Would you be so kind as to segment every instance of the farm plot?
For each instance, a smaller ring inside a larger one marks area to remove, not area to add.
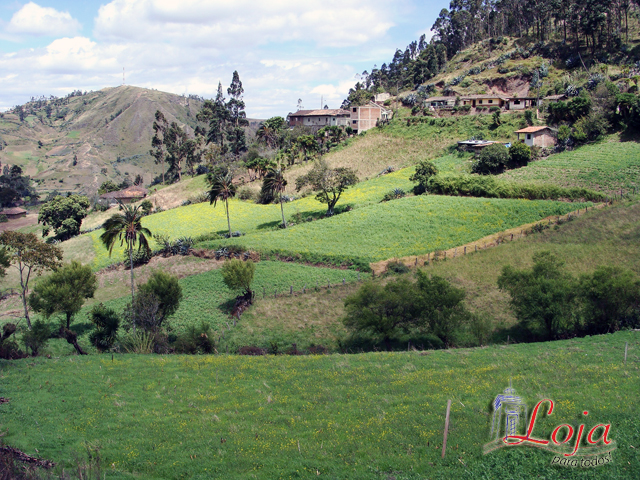
[[[516,478],[576,479],[585,478],[627,479],[640,477],[640,424],[637,401],[640,340],[635,332],[619,332],[615,334],[555,342],[440,351],[346,355],[240,357],[221,355],[195,356],[126,355],[90,355],[85,357],[31,358],[12,362],[0,361],[2,380],[0,394],[11,401],[0,405],[4,442],[29,454],[55,461],[59,469],[73,470],[78,461],[86,462],[87,452],[99,452],[102,478],[120,479],[185,478],[248,479],[329,478],[333,479]],[[490,440],[492,413],[488,405],[511,383],[530,411],[540,399],[554,400],[553,415],[538,415],[533,436],[548,439],[557,424],[585,424],[585,435],[596,423],[611,424],[608,440],[613,441],[612,463],[589,469],[552,466],[553,453],[525,446],[507,447],[483,456],[483,445]],[[449,433],[445,459],[441,458],[444,417],[447,400],[452,401]],[[627,364],[622,364],[626,341],[629,353]]]
[[[617,193],[621,189],[628,193],[632,189],[640,187],[640,144],[635,142],[617,142],[611,141],[597,144],[584,146],[573,151],[568,151],[545,158],[531,163],[526,167],[508,171],[498,177],[518,181],[531,181],[554,184],[565,187],[582,187],[610,193]]]
[[[320,221],[302,224],[285,230],[251,233],[240,239],[227,240],[226,243],[241,243],[246,247],[260,251],[359,259],[368,262],[441,250],[468,243],[485,236],[553,215],[562,215],[590,204],[541,201],[423,196],[409,197],[361,208]]]

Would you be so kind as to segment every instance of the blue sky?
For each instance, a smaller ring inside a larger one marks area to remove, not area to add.
[[[195,94],[208,98],[214,96],[219,80],[226,91],[234,70],[238,70],[245,90],[248,117],[263,118],[295,111],[297,100],[302,99],[305,108],[320,108],[322,98],[332,108],[337,108],[356,81],[356,74],[390,61],[396,48],[404,48],[423,33],[428,33],[441,9],[448,7],[448,1],[437,0],[421,1],[415,0],[350,2],[343,0],[308,1],[302,0],[114,0],[110,2],[56,0],[22,1],[0,0],[0,111],[28,101],[32,96],[49,95],[63,96],[73,90],[95,90],[121,85],[124,66],[127,84],[181,94]]]

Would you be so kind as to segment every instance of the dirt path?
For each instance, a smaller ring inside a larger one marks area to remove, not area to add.
[[[17,230],[24,227],[35,225],[38,223],[38,215],[34,213],[31,213],[17,219],[10,220],[4,223],[0,223],[0,232],[11,230]]]
[[[453,258],[465,255],[469,253],[497,246],[504,242],[518,240],[532,233],[532,227],[539,224],[546,225],[556,224],[570,217],[575,217],[585,213],[587,210],[577,210],[562,216],[550,216],[538,221],[500,232],[495,233],[472,242],[445,250],[430,252],[426,254],[395,258],[384,260],[370,264],[374,275],[380,275],[386,272],[388,263],[399,261],[410,267],[422,266],[431,261],[437,256],[438,259]],[[604,208],[609,204],[602,203],[589,208],[588,210]]]

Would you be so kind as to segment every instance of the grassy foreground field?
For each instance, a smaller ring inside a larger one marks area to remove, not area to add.
[[[72,468],[76,458],[86,458],[87,449],[98,450],[104,470],[100,478],[287,479],[319,477],[332,479],[541,478],[596,478],[627,479],[640,477],[640,421],[637,398],[640,387],[640,338],[638,332],[621,332],[610,335],[556,342],[428,352],[384,353],[300,357],[166,356],[96,355],[86,357],[38,358],[12,362],[0,361],[0,395],[11,400],[0,407],[3,441],[27,453],[58,462],[58,468]],[[534,436],[547,439],[556,425],[585,423],[587,430],[598,423],[611,423],[610,440],[616,441],[612,464],[590,469],[550,466],[554,454],[529,447],[509,447],[483,456],[481,447],[489,441],[491,424],[490,403],[510,382],[531,409],[539,399],[548,398],[555,402],[553,414],[537,421]],[[441,459],[444,416],[448,399],[452,405],[446,458]],[[625,341],[629,345],[627,364],[622,363]]]

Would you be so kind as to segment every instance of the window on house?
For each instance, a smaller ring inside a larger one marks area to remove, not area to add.
[[[515,100],[514,103],[515,105],[519,105],[521,104],[520,100]]]
[[[527,134],[526,136],[527,140],[530,140],[532,136],[531,134]]]
[[[353,108],[353,109],[354,114],[357,110],[356,108]]]
[[[353,120],[352,123],[355,124],[358,122],[355,120]]]
[[[484,102],[481,100],[479,100],[478,103],[481,104]]]
[[[489,105],[490,104],[493,103],[493,100],[488,100]]]

